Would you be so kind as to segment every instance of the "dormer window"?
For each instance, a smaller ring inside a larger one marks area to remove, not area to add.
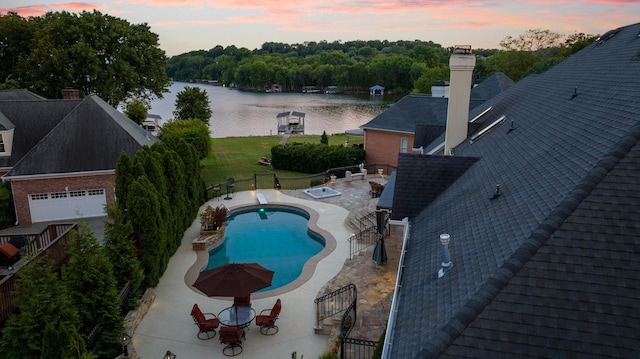
[[[0,130],[0,156],[11,156],[13,139],[14,129],[9,129],[11,130]]]

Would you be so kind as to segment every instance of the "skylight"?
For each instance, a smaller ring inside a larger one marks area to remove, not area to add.
[[[469,121],[471,123],[472,123],[487,113],[492,110],[492,106],[490,106],[482,112]]]
[[[482,136],[501,123],[506,119],[506,115],[503,115],[485,128],[470,138],[470,144],[471,144]]]

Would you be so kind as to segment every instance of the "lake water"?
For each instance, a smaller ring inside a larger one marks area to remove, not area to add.
[[[212,137],[217,138],[239,136],[261,136],[277,134],[277,114],[286,111],[306,112],[305,123],[305,134],[321,135],[324,130],[328,134],[342,133],[346,130],[355,129],[366,123],[386,109],[391,100],[389,96],[350,95],[315,93],[258,93],[233,90],[225,87],[190,83],[175,82],[169,88],[170,92],[165,94],[163,99],[152,101],[149,113],[159,115],[165,121],[173,118],[177,93],[183,90],[185,86],[198,87],[206,91],[210,101],[213,117],[209,120]]]

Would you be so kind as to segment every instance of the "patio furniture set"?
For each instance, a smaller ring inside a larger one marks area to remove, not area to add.
[[[193,286],[209,297],[216,296],[234,297],[233,305],[220,311],[217,316],[212,313],[203,313],[196,303],[193,307],[191,314],[199,330],[197,335],[199,339],[209,339],[215,337],[218,326],[220,334],[219,338],[221,343],[226,345],[223,349],[224,356],[236,356],[242,352],[242,342],[245,338],[245,331],[255,319],[256,325],[260,327],[260,332],[265,335],[272,335],[278,333],[278,328],[275,324],[281,311],[281,300],[277,299],[272,309],[264,309],[257,315],[251,304],[251,293],[270,286],[274,272],[255,263],[230,263],[201,272],[195,282]]]
[[[260,329],[261,334],[268,335],[272,335],[277,333],[279,329],[276,323],[281,310],[281,300],[278,298],[272,308],[263,310],[257,316],[255,310],[251,307],[250,296],[235,298],[234,304],[230,307],[223,309],[217,316],[212,313],[203,313],[199,308],[198,304],[194,304],[191,314],[198,329],[197,337],[203,340],[210,339],[216,336],[216,329],[219,329],[219,339],[221,344],[225,344],[223,351],[224,356],[235,356],[240,354],[243,350],[242,343],[245,338],[245,331],[255,319],[255,323]]]

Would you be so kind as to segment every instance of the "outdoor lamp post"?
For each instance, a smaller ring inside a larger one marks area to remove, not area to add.
[[[123,355],[124,357],[128,357],[129,355],[128,349],[128,345],[131,340],[131,336],[127,333],[123,331],[121,334],[120,339],[121,347],[122,345]]]
[[[175,359],[176,357],[176,355],[170,351],[167,351],[163,358],[164,359]]]
[[[438,279],[444,276],[446,272],[452,268],[453,264],[450,259],[450,255],[449,251],[448,246],[450,242],[450,235],[448,234],[444,233],[440,235],[440,241],[443,246],[443,261],[441,264],[442,268],[438,271]]]

